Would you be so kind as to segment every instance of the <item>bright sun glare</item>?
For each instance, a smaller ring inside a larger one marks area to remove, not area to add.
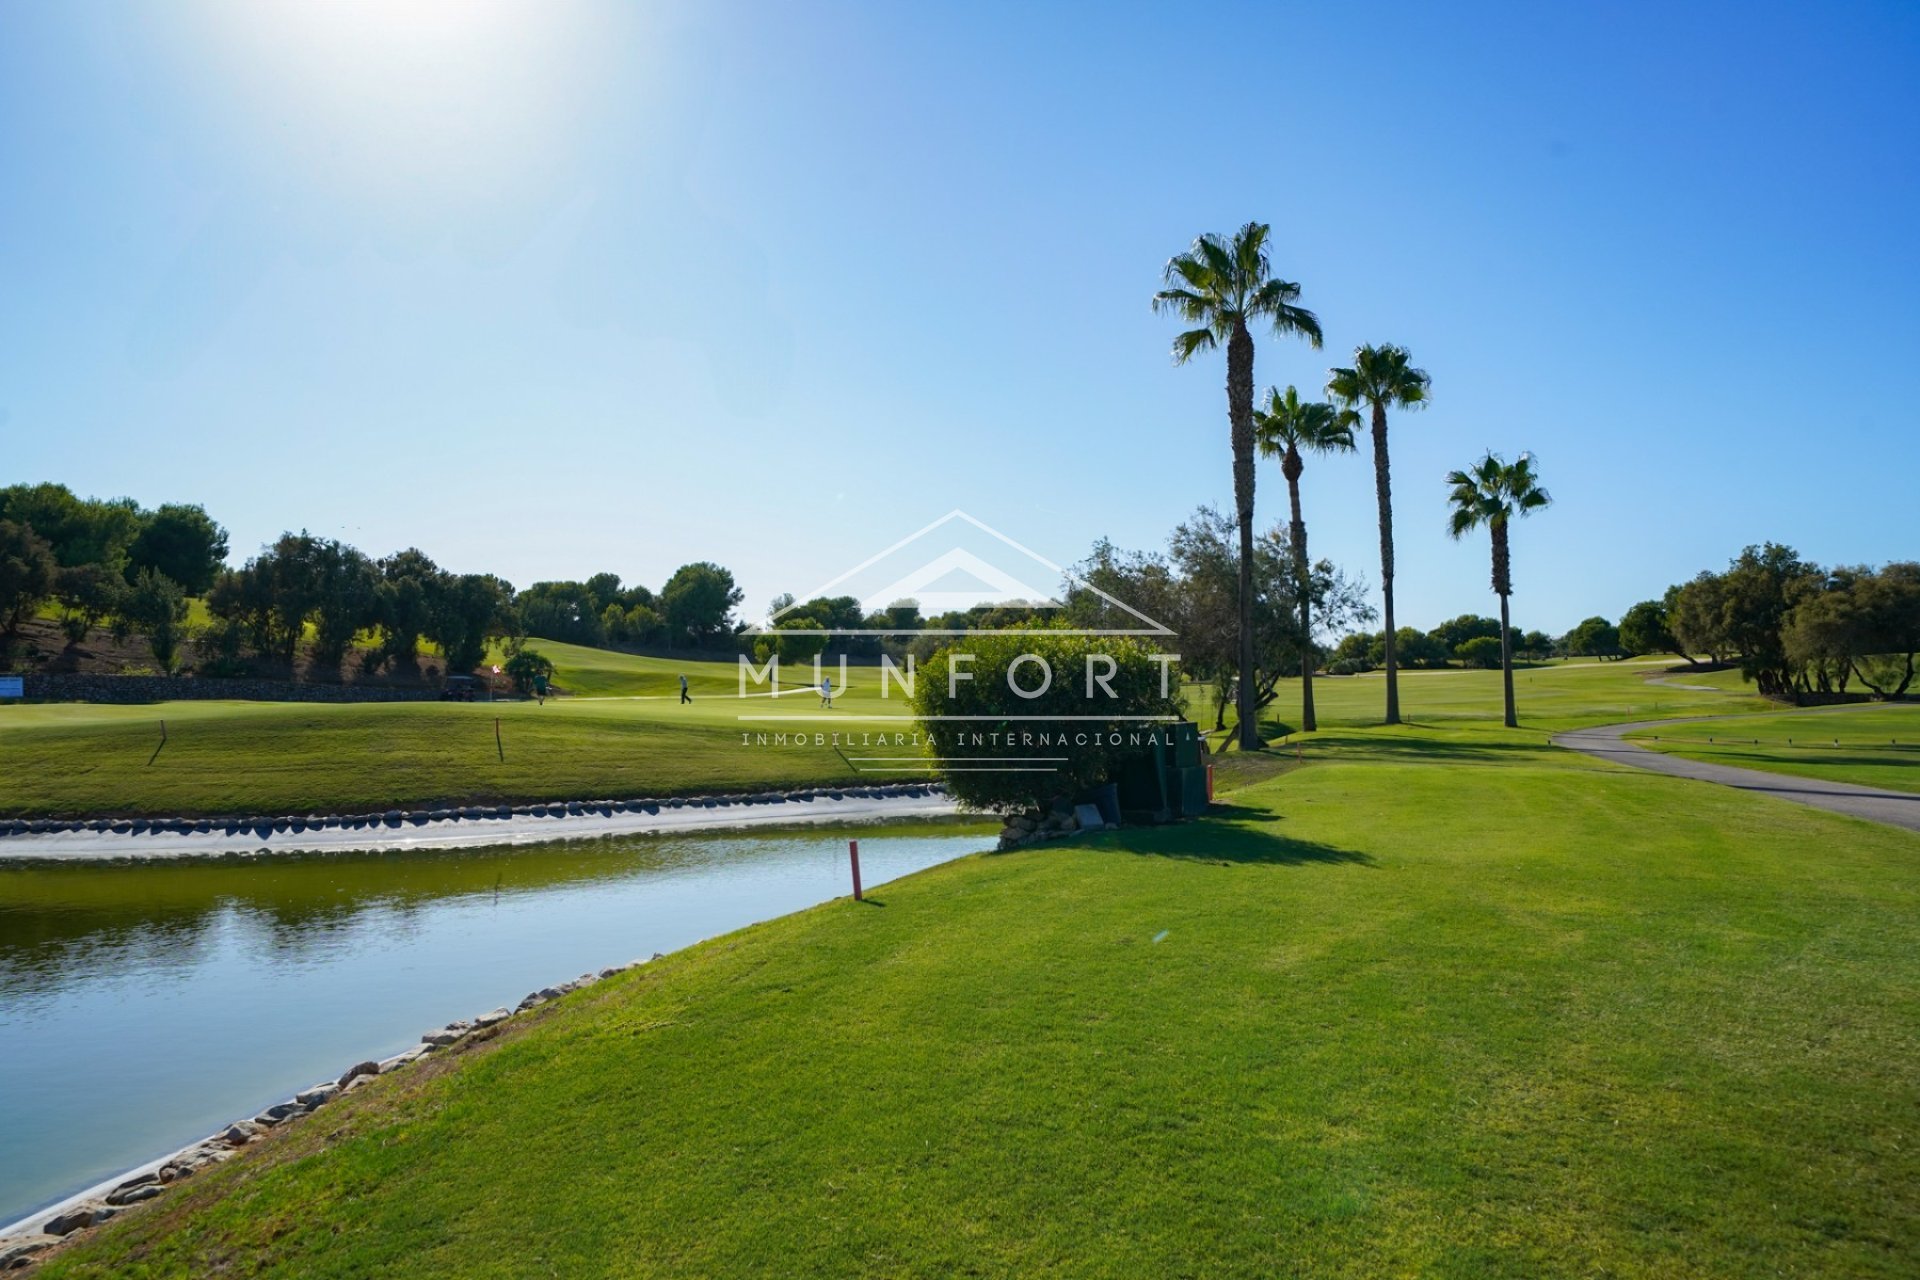
[[[292,0],[223,0],[208,7],[204,33],[225,82],[215,90],[233,102],[277,165],[291,164],[306,183],[346,196],[476,199],[512,180],[563,144],[567,114],[593,56],[593,42],[583,37],[584,11],[575,6],[479,0],[337,0],[331,4]]]

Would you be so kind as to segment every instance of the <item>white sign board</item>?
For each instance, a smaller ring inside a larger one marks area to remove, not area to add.
[[[24,698],[24,681],[22,676],[0,676],[0,698]]]

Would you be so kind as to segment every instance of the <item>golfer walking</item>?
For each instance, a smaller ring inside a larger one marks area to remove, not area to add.
[[[687,678],[683,673],[678,676],[680,692],[680,703],[684,704],[691,701],[688,689],[688,682]]]
[[[821,706],[831,709],[832,704],[832,683],[830,675],[822,678],[821,689]]]

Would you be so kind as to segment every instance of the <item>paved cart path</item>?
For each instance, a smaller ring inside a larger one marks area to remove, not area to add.
[[[1906,793],[1825,780],[1701,762],[1645,748],[1625,740],[1624,734],[1679,724],[1740,719],[1736,715],[1632,722],[1583,729],[1555,735],[1552,743],[1598,758],[1673,776],[1716,783],[1920,832],[1920,793]]]

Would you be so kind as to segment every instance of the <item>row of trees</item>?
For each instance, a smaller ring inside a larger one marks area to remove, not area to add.
[[[423,644],[438,647],[450,671],[469,671],[481,662],[491,641],[535,634],[582,643],[704,648],[732,644],[742,595],[728,570],[706,561],[681,567],[658,593],[606,573],[579,582],[541,582],[520,593],[497,575],[452,573],[415,548],[377,559],[346,543],[304,532],[284,534],[238,569],[227,568],[228,534],[199,506],[172,503],[149,511],[130,499],[82,499],[60,484],[36,484],[0,489],[0,644],[10,650],[26,622],[52,605],[70,647],[102,627],[121,639],[141,634],[162,670],[173,671],[191,639],[204,674],[237,674],[251,657],[290,670],[304,648],[312,668],[339,669],[357,648],[363,670],[416,669]],[[209,620],[204,627],[189,627],[191,597],[204,597]]]
[[[11,650],[23,624],[51,601],[58,605],[60,626],[70,644],[80,643],[95,626],[107,626],[122,640],[136,632],[145,635],[157,661],[171,670],[186,633],[189,594],[206,590],[220,571],[227,552],[227,533],[198,505],[170,504],[147,510],[131,499],[81,499],[63,485],[44,483],[0,488],[0,648]]]
[[[423,642],[437,646],[450,672],[472,671],[496,640],[518,651],[520,637],[531,635],[590,645],[614,643],[657,644],[672,648],[710,646],[735,634],[733,611],[742,598],[729,571],[705,561],[680,568],[658,594],[642,586],[624,587],[617,574],[603,573],[582,581],[540,582],[522,592],[494,574],[452,573],[415,548],[376,560],[342,542],[303,533],[285,535],[239,569],[222,573],[206,597],[216,624],[209,637],[217,662],[232,662],[242,649],[289,666],[304,636],[313,665],[337,669],[355,644],[364,642],[363,670],[416,669]],[[519,683],[534,672],[524,661],[511,671]]]
[[[371,673],[387,666],[416,667],[423,640],[438,646],[450,671],[469,671],[481,662],[491,640],[519,635],[511,585],[493,575],[449,573],[415,548],[376,561],[350,544],[304,532],[285,534],[237,570],[223,572],[207,594],[207,609],[215,620],[206,637],[207,660],[202,668],[213,672],[234,667],[243,651],[291,668],[304,640],[313,667],[338,669],[362,635],[372,640],[362,667]]]
[[[1153,306],[1192,325],[1173,339],[1173,359],[1182,364],[1221,345],[1226,348],[1228,412],[1238,538],[1238,652],[1239,746],[1258,748],[1257,559],[1254,528],[1256,452],[1277,458],[1289,487],[1291,517],[1287,539],[1293,562],[1295,630],[1307,639],[1300,651],[1303,730],[1314,728],[1311,579],[1299,489],[1305,454],[1353,452],[1355,431],[1365,422],[1371,435],[1380,541],[1386,724],[1400,723],[1397,677],[1399,636],[1394,617],[1395,562],[1388,414],[1426,405],[1432,381],[1402,346],[1383,344],[1356,347],[1351,364],[1329,370],[1325,401],[1304,400],[1296,387],[1270,390],[1263,407],[1256,408],[1253,328],[1263,326],[1321,347],[1323,332],[1315,314],[1299,305],[1301,286],[1273,275],[1267,248],[1271,228],[1250,222],[1232,236],[1205,234],[1167,263]],[[1512,725],[1512,647],[1505,641],[1511,589],[1509,530],[1511,522],[1549,504],[1527,454],[1510,464],[1490,452],[1470,468],[1450,473],[1452,537],[1485,528],[1491,537],[1492,583],[1502,611],[1501,645],[1508,723]]]
[[[705,560],[680,567],[657,593],[643,585],[625,585],[616,573],[599,573],[583,581],[537,582],[516,597],[520,624],[526,633],[583,645],[685,648],[701,649],[729,645],[738,628],[733,612],[744,599],[730,571]]]
[[[1500,622],[1494,618],[1469,614],[1452,619],[1424,633],[1412,627],[1400,627],[1395,637],[1396,654],[1402,668],[1441,668],[1457,662],[1470,666],[1496,668],[1500,665]],[[1338,676],[1374,670],[1384,662],[1386,636],[1380,632],[1358,631],[1347,634],[1326,654],[1327,670]],[[1556,653],[1556,640],[1539,631],[1525,633],[1509,627],[1508,650],[1518,658],[1543,659]]]
[[[143,570],[167,576],[189,594],[203,593],[224,565],[228,551],[227,534],[199,505],[166,503],[155,509],[144,509],[130,497],[107,500],[79,498],[63,485],[43,483],[0,488],[0,522],[32,529],[52,557],[56,572],[93,569],[123,585],[133,585]]]
[[[1916,654],[1920,654],[1920,562],[1892,562],[1876,570],[1869,566],[1819,567],[1781,543],[1746,547],[1723,572],[1704,571],[1690,581],[1669,588],[1661,599],[1641,602],[1626,612],[1612,638],[1618,653],[1671,652],[1696,665],[1700,654],[1717,664],[1737,660],[1742,672],[1765,695],[1789,699],[1808,694],[1845,694],[1855,679],[1881,697],[1901,697],[1911,688]]]
[[[1537,632],[1513,635],[1513,649],[1525,656],[1621,658],[1666,653],[1695,666],[1736,664],[1763,694],[1780,698],[1847,693],[1855,681],[1881,697],[1902,697],[1911,689],[1916,658],[1920,656],[1920,562],[1892,562],[1878,569],[1867,566],[1819,567],[1785,545],[1769,543],[1744,549],[1723,572],[1706,571],[1626,610],[1617,624],[1602,616],[1589,617],[1556,640]],[[1403,628],[1399,647],[1422,664],[1439,664],[1449,655],[1466,658],[1436,632],[1425,639]],[[1344,638],[1333,654],[1335,669],[1379,661],[1380,637],[1359,633]]]

